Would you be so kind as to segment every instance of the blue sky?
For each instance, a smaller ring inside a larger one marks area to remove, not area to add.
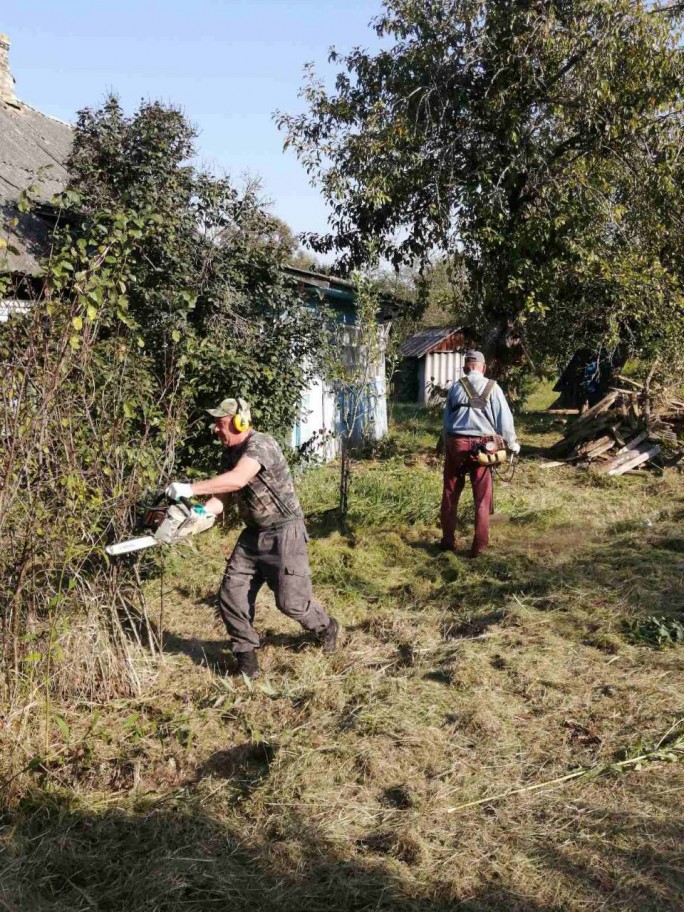
[[[109,91],[117,92],[127,110],[133,110],[142,99],[159,99],[180,105],[199,131],[199,160],[236,178],[245,173],[260,175],[275,212],[297,231],[323,229],[327,220],[324,203],[292,153],[282,153],[282,138],[271,117],[276,109],[291,112],[302,109],[298,98],[304,63],[313,60],[321,74],[334,72],[325,64],[330,44],[344,51],[356,45],[372,48],[379,42],[367,23],[380,11],[380,0],[187,0],[1,0],[0,31],[8,34],[11,42],[10,60],[18,96],[47,114],[69,121],[83,106],[97,106]]]

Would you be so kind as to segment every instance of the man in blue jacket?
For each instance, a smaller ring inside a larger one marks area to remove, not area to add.
[[[475,454],[478,446],[494,443],[496,450],[504,445],[515,455],[521,450],[517,441],[512,415],[504,394],[495,382],[487,379],[485,375],[486,364],[482,352],[470,349],[465,356],[464,372],[466,377],[452,386],[447,397],[444,419],[445,458],[443,495],[441,508],[442,550],[456,550],[455,531],[459,499],[465,485],[466,476],[470,476],[475,506],[475,535],[468,557],[477,557],[487,546],[489,539],[489,519],[492,503],[492,472],[489,467],[478,463]]]

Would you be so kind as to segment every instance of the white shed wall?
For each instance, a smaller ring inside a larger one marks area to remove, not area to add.
[[[455,382],[460,379],[463,374],[463,367],[464,353],[460,351],[430,352],[422,359],[419,365],[419,386],[420,404],[428,404],[431,400],[440,397],[435,388],[440,390],[449,388]]]
[[[339,436],[343,428],[343,408],[347,413],[352,406],[343,400],[345,395],[317,376],[312,381],[302,397],[300,416],[293,430],[291,441],[293,447],[297,448],[308,442],[317,434],[319,441],[314,448],[317,455],[327,461],[339,454]],[[353,409],[357,419],[351,436],[358,442],[363,436],[378,440],[385,436],[388,430],[387,401],[385,371],[385,346],[389,326],[379,327],[380,339],[380,350],[377,362],[373,367],[374,375],[370,380],[364,394],[364,401]],[[344,327],[341,336],[342,356],[348,365],[353,364],[358,355],[358,347],[355,341],[356,332],[354,326]]]

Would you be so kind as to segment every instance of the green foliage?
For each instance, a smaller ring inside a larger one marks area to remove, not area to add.
[[[3,643],[10,691],[21,686],[22,676],[32,681],[39,657],[46,658],[45,687],[55,687],[50,665],[59,663],[54,638],[61,621],[72,608],[91,618],[83,651],[74,650],[67,656],[73,674],[70,686],[90,692],[117,686],[115,676],[108,678],[107,646],[98,651],[93,640],[103,630],[115,651],[126,650],[126,638],[116,610],[134,602],[131,574],[108,567],[101,552],[104,537],[127,527],[130,507],[141,490],[153,486],[166,471],[174,450],[176,418],[172,404],[162,405],[151,356],[141,346],[140,327],[131,315],[127,293],[141,237],[150,227],[151,215],[124,210],[99,214],[75,229],[64,229],[44,270],[43,292],[0,324],[0,368],[3,374],[0,440],[0,597],[6,633]]]
[[[287,139],[331,204],[332,233],[308,238],[316,250],[338,253],[343,263],[353,266],[379,254],[397,265],[427,260],[436,253],[462,257],[468,279],[462,320],[479,332],[481,346],[510,360],[511,343],[522,338],[535,359],[563,359],[582,345],[614,349],[620,342],[644,356],[679,354],[684,336],[680,213],[682,209],[681,125],[683,72],[678,28],[681,15],[674,7],[667,16],[640,0],[607,0],[496,2],[489,0],[387,0],[373,27],[384,44],[374,55],[357,48],[345,56],[333,49],[329,59],[340,66],[332,92],[311,71],[303,93],[309,110],[299,115],[278,117]]]
[[[684,622],[674,617],[652,615],[640,621],[628,624],[626,628],[629,637],[632,641],[658,648],[684,644]]]
[[[295,241],[286,225],[263,210],[256,181],[248,183],[241,189],[191,165],[196,134],[181,112],[157,103],[144,103],[133,116],[126,116],[115,98],[110,98],[99,111],[84,110],[78,119],[73,150],[69,163],[70,190],[80,194],[76,212],[87,220],[103,212],[130,209],[145,216],[134,269],[126,289],[129,314],[138,326],[145,351],[150,355],[165,402],[172,398],[182,403],[187,426],[176,458],[186,467],[213,461],[206,448],[211,436],[202,411],[229,394],[242,395],[252,403],[255,418],[262,429],[284,434],[292,427],[302,392],[322,350],[321,322],[304,303],[282,269],[291,257]]]

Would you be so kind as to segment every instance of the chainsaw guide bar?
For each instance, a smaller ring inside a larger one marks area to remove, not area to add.
[[[150,528],[154,533],[105,546],[105,553],[110,556],[118,556],[146,549],[161,544],[172,544],[211,528],[215,521],[215,515],[206,511],[202,505],[194,505],[184,498],[181,503],[175,503],[165,508],[159,506],[159,501],[145,512],[143,520],[138,524],[138,528]]]

